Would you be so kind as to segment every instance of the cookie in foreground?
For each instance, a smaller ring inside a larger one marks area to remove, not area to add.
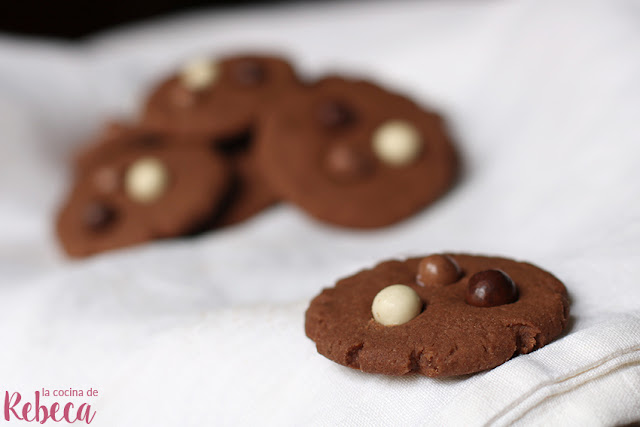
[[[374,267],[338,281],[335,287],[327,289],[313,299],[306,313],[305,331],[308,337],[315,341],[319,353],[338,363],[364,372],[397,375],[417,373],[431,377],[443,377],[469,374],[493,368],[517,355],[531,352],[547,344],[560,335],[568,322],[569,304],[565,286],[553,275],[531,264],[504,258],[456,254],[435,254],[424,257],[386,261]]]

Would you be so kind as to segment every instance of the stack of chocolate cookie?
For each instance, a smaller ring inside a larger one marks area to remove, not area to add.
[[[249,218],[280,200],[293,202],[318,220],[346,227],[369,228],[386,226],[412,215],[442,195],[453,183],[457,170],[457,156],[439,116],[420,107],[408,99],[373,84],[334,76],[309,84],[302,83],[289,63],[282,59],[267,56],[243,55],[214,60],[192,60],[152,91],[137,124],[112,124],[76,157],[74,186],[58,217],[57,232],[65,251],[72,256],[83,256],[160,238],[181,236],[234,224]]]

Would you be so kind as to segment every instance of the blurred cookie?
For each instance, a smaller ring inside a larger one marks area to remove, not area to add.
[[[161,129],[217,135],[226,135],[230,140],[233,134],[241,134],[252,130],[257,115],[274,100],[293,87],[298,86],[298,80],[291,65],[283,59],[267,56],[243,55],[214,59],[203,58],[187,62],[173,75],[153,89],[145,104],[142,119],[142,123]]]
[[[203,152],[202,147],[194,148],[177,146],[170,141],[172,137],[164,136],[147,145],[135,145],[122,149],[123,139],[113,145],[102,145],[94,148],[96,155],[92,156],[85,154],[78,163],[79,167],[74,186],[58,215],[56,227],[57,235],[68,255],[79,257],[160,238],[180,236],[201,228],[215,216],[228,190],[229,172],[224,162],[217,156]]]
[[[306,313],[306,335],[315,342],[319,353],[340,364],[366,372],[393,375],[417,373],[433,377],[441,377],[468,374],[496,367],[518,354],[528,353],[547,344],[559,335],[567,325],[569,306],[566,289],[556,277],[534,265],[502,258],[467,255],[437,254],[422,258],[382,262],[375,267],[338,281],[334,288],[326,289],[312,301]]]
[[[175,74],[154,88],[145,105],[141,123],[152,128],[178,132],[194,133],[207,137],[209,146],[226,157],[230,163],[235,182],[235,191],[218,225],[227,225],[239,222],[275,203],[278,199],[262,176],[254,155],[254,138],[257,131],[258,119],[270,106],[272,102],[300,84],[293,69],[285,60],[273,56],[240,55],[215,59],[205,58],[189,61]]]
[[[274,106],[272,113],[262,122],[257,147],[258,160],[271,185],[281,197],[298,205],[315,218],[337,225],[360,228],[372,228],[390,225],[414,214],[438,198],[450,188],[456,178],[458,167],[457,155],[441,118],[437,115],[421,108],[407,98],[391,93],[372,83],[333,77],[319,81],[313,86],[293,91]]]
[[[149,150],[159,149],[169,147],[185,147],[203,150],[207,140],[196,135],[178,134],[172,134],[147,127],[123,122],[111,121],[104,126],[96,137],[80,148],[74,159],[74,172],[79,175],[92,170],[98,165],[109,161],[114,157],[120,156],[124,152],[139,152],[144,154]]]

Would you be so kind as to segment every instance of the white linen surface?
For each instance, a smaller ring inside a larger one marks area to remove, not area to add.
[[[97,412],[93,425],[480,425],[484,424],[611,425],[640,419],[640,85],[640,3],[636,1],[515,1],[475,2],[372,2],[307,4],[192,14],[117,31],[76,44],[0,37],[0,303],[0,391],[19,391],[27,396],[42,388],[97,388],[98,398],[85,398]],[[280,205],[247,223],[195,239],[160,242],[77,261],[66,260],[51,233],[54,214],[68,184],[70,154],[108,118],[133,117],[149,85],[185,58],[203,53],[221,54],[247,48],[288,54],[309,78],[335,69],[373,77],[445,112],[465,160],[465,173],[459,185],[447,197],[402,225],[374,232],[352,232],[315,223],[292,206]],[[572,300],[571,325],[564,337],[531,354],[518,357],[493,370],[462,378],[438,380],[420,377],[392,378],[365,374],[337,365],[318,355],[303,331],[304,311],[311,297],[339,278],[384,259],[446,250],[504,255],[533,262],[555,273],[568,287]]]

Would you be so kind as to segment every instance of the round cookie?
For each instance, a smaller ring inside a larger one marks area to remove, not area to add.
[[[438,115],[421,108],[409,99],[389,92],[374,84],[368,82],[329,77],[311,86],[291,93],[275,105],[271,114],[264,118],[257,143],[258,159],[266,176],[275,190],[285,199],[298,205],[315,218],[338,225],[359,228],[373,228],[393,224],[417,212],[446,192],[457,176],[458,162],[455,150],[447,134],[442,120]]]
[[[300,84],[293,69],[289,63],[277,57],[253,55],[240,55],[215,59],[202,58],[186,62],[180,70],[153,89],[145,105],[141,122],[146,126],[167,131],[194,133],[208,137],[207,144],[223,154],[231,164],[236,189],[229,201],[228,206],[217,225],[230,225],[244,220],[277,202],[278,198],[264,179],[255,158],[253,139],[257,130],[259,116],[269,109],[272,102],[288,91]]]
[[[569,309],[567,293],[563,284],[551,274],[531,264],[502,258],[454,254],[443,254],[421,265],[422,258],[411,258],[404,261],[388,261],[339,281],[334,288],[326,289],[312,301],[306,313],[305,334],[315,342],[319,353],[340,364],[366,372],[393,375],[417,373],[432,377],[445,377],[472,373],[496,367],[518,354],[528,353],[547,344],[559,335],[567,324]],[[418,311],[410,291],[389,292],[396,284],[415,291],[422,305]],[[433,275],[425,274],[429,263],[436,263],[440,273]],[[432,278],[424,285],[417,279],[419,275]],[[379,299],[385,299],[386,306],[380,307]],[[515,286],[515,294],[511,292],[509,281]],[[442,268],[448,261],[455,266]],[[460,270],[459,277],[449,273]]]
[[[204,155],[201,148],[176,147],[172,145],[158,144],[145,147],[140,146],[120,151],[110,149],[83,164],[82,172],[77,175],[75,185],[58,215],[56,227],[57,235],[65,250],[70,256],[81,257],[117,248],[141,243],[154,239],[184,235],[200,228],[215,215],[228,189],[229,173],[227,166],[218,156]]]

